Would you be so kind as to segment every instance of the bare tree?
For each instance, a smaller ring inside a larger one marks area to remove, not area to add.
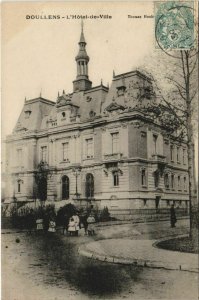
[[[190,221],[190,236],[197,244],[198,234],[198,205],[195,180],[195,170],[194,135],[194,126],[196,133],[198,110],[198,54],[196,50],[192,49],[193,50],[185,50],[175,51],[173,55],[171,51],[166,58],[164,53],[158,54],[156,61],[152,60],[156,67],[149,67],[154,71],[153,74],[159,79],[155,79],[150,72],[150,75],[153,80],[154,86],[156,93],[156,98],[160,100],[150,107],[151,112],[154,118],[158,118],[159,122],[167,129],[168,134],[174,136],[179,140],[185,140],[187,144],[188,170],[189,182]]]

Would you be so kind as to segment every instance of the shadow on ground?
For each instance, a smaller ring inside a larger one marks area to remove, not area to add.
[[[40,262],[45,265],[48,261],[48,269],[56,276],[47,278],[46,283],[58,285],[56,283],[64,280],[73,285],[75,289],[79,290],[84,294],[100,296],[113,296],[127,289],[128,286],[132,285],[132,280],[137,282],[139,273],[142,272],[142,268],[131,266],[121,266],[109,264],[101,262],[93,261],[78,255],[76,245],[65,239],[64,241],[58,236],[56,235],[50,238],[48,237],[37,237],[34,239],[34,243],[37,249],[38,257],[40,256]]]

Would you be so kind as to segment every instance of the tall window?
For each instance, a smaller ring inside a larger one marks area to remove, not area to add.
[[[146,186],[146,171],[147,170],[143,169],[141,171],[141,182],[142,186]]]
[[[184,177],[184,189],[186,192],[187,188],[187,179],[188,178]]]
[[[91,138],[87,139],[86,140],[86,157],[89,158],[93,158],[93,139]]]
[[[67,142],[68,143],[63,143],[62,146],[63,160],[63,161],[67,161],[69,158],[69,143]]]
[[[119,176],[118,171],[114,171],[113,174],[113,185],[115,186],[119,186]]]
[[[186,164],[186,149],[183,149],[183,164]]]
[[[157,140],[158,136],[154,134],[153,135],[153,154],[156,154],[157,152]]]
[[[17,149],[17,164],[18,166],[22,166],[22,149]]]
[[[89,172],[86,176],[86,188],[85,190],[86,198],[89,198],[94,197],[94,178],[92,174],[90,173]]]
[[[119,153],[119,133],[117,132],[118,133],[113,133],[111,134],[112,138],[112,154],[116,154]]]
[[[168,189],[169,189],[169,175],[167,174],[165,174],[164,179],[165,188]]]
[[[43,162],[47,162],[47,146],[42,146],[41,149],[41,161]]]
[[[159,172],[157,169],[154,173],[154,184],[157,189],[159,185]]]
[[[69,180],[68,176],[63,176],[62,179],[62,200],[70,199],[69,198]]]
[[[171,177],[171,188],[174,189],[175,188],[174,179],[174,174],[172,174]]]
[[[181,148],[177,147],[177,161],[179,164],[180,160],[180,149]]]
[[[174,146],[172,145],[170,145],[170,158],[172,162],[174,159]]]
[[[182,177],[178,176],[178,190],[181,190],[181,178]]]

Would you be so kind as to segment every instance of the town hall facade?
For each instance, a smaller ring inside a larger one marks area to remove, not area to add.
[[[73,83],[73,92],[60,94],[54,102],[41,97],[24,101],[24,105],[12,134],[7,136],[6,143],[7,148],[5,201],[10,204],[14,200],[19,203],[34,203],[39,199],[47,203],[54,203],[60,207],[71,201],[81,205],[88,203],[101,209],[106,205],[111,212],[169,208],[172,203],[181,208],[188,208],[188,179],[187,150],[186,143],[179,142],[165,133],[165,129],[151,118],[146,112],[146,108],[156,101],[151,79],[137,70],[117,75],[113,74],[113,78],[110,87],[104,86],[102,82],[99,86],[93,86],[88,74],[89,57],[86,51],[86,42],[82,28],[79,44],[79,51],[76,57],[77,75]]]

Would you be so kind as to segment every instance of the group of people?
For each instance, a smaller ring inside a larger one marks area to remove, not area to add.
[[[32,234],[31,233],[36,230],[36,232],[40,233],[43,232],[55,232],[56,230],[56,215],[55,211],[51,208],[47,207],[46,209],[42,208],[38,208],[37,210],[33,210],[32,208],[28,210],[25,216],[25,222],[24,226],[28,229],[28,233]]]
[[[78,236],[78,233],[81,228],[84,228],[85,234],[86,235],[94,235],[95,231],[94,230],[95,217],[90,214],[77,216],[79,215],[76,213],[72,213],[74,214],[70,217],[65,216],[65,221],[64,219],[62,223],[63,229],[63,234],[67,233],[71,236]],[[29,214],[27,216],[28,220],[27,225],[28,232],[31,233],[35,228],[36,226],[36,232],[40,233],[42,232],[55,233],[56,231],[56,226],[59,226],[59,223],[57,224],[56,214],[50,213],[48,216],[44,214],[39,215],[35,218],[33,210],[30,210]]]
[[[71,217],[70,217],[68,225],[66,229],[70,236],[78,236],[78,231],[82,228],[84,228],[85,234],[86,235],[94,235],[95,231],[94,230],[94,226],[95,220],[94,216],[91,215],[87,216],[87,215],[79,217],[77,214],[75,214]]]

